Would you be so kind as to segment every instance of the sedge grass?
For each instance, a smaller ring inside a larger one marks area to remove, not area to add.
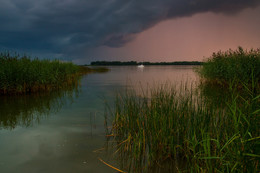
[[[252,82],[256,82],[256,84],[259,84],[260,74],[260,49],[244,50],[241,46],[236,50],[229,50],[224,52],[220,51],[216,53],[213,53],[211,57],[205,62],[204,62],[202,66],[198,71],[202,78],[206,79],[208,81],[221,84],[228,84],[234,81],[238,83],[242,83],[251,84]]]
[[[12,55],[8,53],[0,53],[0,95],[14,94],[29,93],[43,91],[49,91],[55,89],[59,89],[67,86],[72,84],[83,74],[94,72],[104,72],[104,69],[91,69],[83,66],[79,66],[69,62],[62,62],[58,60],[47,60],[31,59],[27,56],[20,56],[16,54]]]
[[[249,94],[245,97],[235,91],[234,87],[230,87],[229,90],[231,97],[224,108],[218,108],[207,102],[204,95],[196,93],[186,85],[180,89],[165,85],[151,90],[147,93],[143,93],[141,97],[133,90],[118,95],[115,105],[115,109],[113,115],[112,129],[108,132],[117,142],[117,151],[122,162],[122,170],[127,170],[130,172],[151,172],[155,164],[158,168],[167,163],[173,164],[178,171],[199,172],[257,172],[259,169],[259,146],[260,142],[259,125],[259,114],[260,110],[259,103],[259,93]],[[248,90],[244,87],[244,91]]]

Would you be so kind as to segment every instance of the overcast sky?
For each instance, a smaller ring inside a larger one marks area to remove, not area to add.
[[[76,63],[81,64],[87,63],[98,60],[117,60],[126,61],[130,60],[143,61],[177,61],[202,60],[206,57],[210,56],[212,52],[220,50],[234,49],[240,46],[248,49],[260,47],[260,0],[0,0],[0,50],[11,50],[47,58],[55,58],[71,60]]]

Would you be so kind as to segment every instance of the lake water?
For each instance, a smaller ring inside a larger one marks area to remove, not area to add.
[[[129,88],[140,89],[140,86],[145,87],[161,84],[166,82],[176,84],[188,81],[196,81],[198,78],[193,70],[194,66],[147,66],[143,68],[138,68],[135,66],[124,66],[120,67],[108,67],[112,70],[108,73],[98,74],[91,74],[83,77],[81,81],[81,87],[53,93],[28,96],[18,96],[6,97],[0,96],[0,173],[11,173],[15,172],[24,173],[59,173],[57,172],[68,173],[75,172],[79,173],[84,172],[107,173],[115,171],[100,161],[99,158],[114,166],[118,165],[117,160],[111,160],[106,151],[103,150],[106,142],[104,122],[105,102],[112,105],[117,92]]]

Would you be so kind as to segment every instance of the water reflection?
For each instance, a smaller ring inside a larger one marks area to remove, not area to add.
[[[7,129],[13,129],[18,126],[27,127],[35,123],[39,123],[42,118],[46,117],[52,113],[56,113],[61,109],[64,104],[72,103],[75,97],[77,97],[79,93],[79,81],[74,84],[68,87],[62,89],[58,91],[54,91],[46,93],[40,93],[28,95],[6,96],[0,96],[0,128]]]
[[[163,83],[166,81],[176,84],[187,79],[196,80],[196,75],[194,74],[192,66],[146,66],[142,71],[138,71],[137,67],[111,67],[110,73],[100,74],[96,73],[83,77],[81,82],[80,93],[79,87],[72,91],[68,91],[54,92],[50,94],[7,98],[0,96],[0,116],[1,128],[5,128],[0,131],[0,164],[0,172],[16,173],[18,169],[22,173],[48,172],[49,173],[59,172],[68,173],[75,172],[79,173],[92,172],[115,172],[115,170],[102,163],[98,158],[120,169],[121,162],[117,158],[111,159],[111,155],[117,157],[118,152],[112,151],[108,154],[103,150],[105,142],[104,113],[105,109],[104,100],[108,105],[113,105],[115,96],[117,91],[125,90],[131,87],[140,88],[140,85],[145,88],[148,84],[151,86],[155,83]],[[154,165],[155,173],[159,168]],[[40,124],[32,125],[39,122],[40,120]]]

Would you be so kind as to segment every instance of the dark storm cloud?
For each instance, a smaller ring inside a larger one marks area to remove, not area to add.
[[[167,19],[188,16],[198,13],[207,12],[224,13],[230,15],[246,8],[256,7],[260,4],[260,0],[166,0],[129,0],[127,1],[121,0],[32,0],[0,0],[0,47],[20,49],[45,50],[56,53],[74,53],[89,48],[104,45],[112,47],[119,47],[123,45],[134,38],[136,34],[145,30],[153,26],[159,22]]]

